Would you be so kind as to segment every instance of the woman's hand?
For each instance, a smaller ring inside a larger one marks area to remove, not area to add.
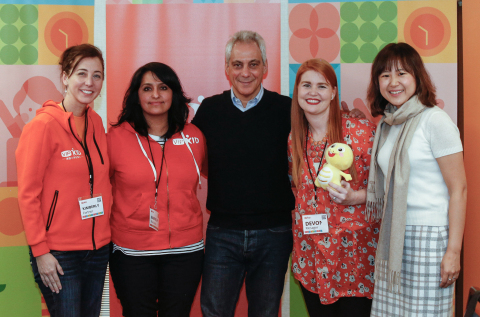
[[[448,155],[436,159],[448,190],[450,196],[448,213],[449,223],[449,235],[447,249],[441,263],[441,280],[440,287],[447,287],[454,283],[459,276],[460,266],[460,256],[462,245],[463,235],[465,223],[467,192],[467,187],[466,176],[463,161],[463,151],[457,153]]]
[[[351,205],[364,204],[366,200],[366,190],[353,191],[350,186],[348,182],[342,180],[341,183],[342,187],[332,183],[329,183],[329,187],[327,187],[330,196],[335,203],[345,205]]]
[[[41,278],[45,286],[49,288],[53,292],[59,293],[62,288],[60,281],[57,274],[57,270],[61,275],[65,275],[60,265],[55,257],[51,253],[47,253],[40,256],[36,257],[37,266]]]
[[[444,288],[449,286],[455,282],[459,275],[460,267],[460,251],[455,252],[448,249],[443,257],[441,264],[441,280],[440,287],[444,287]]]

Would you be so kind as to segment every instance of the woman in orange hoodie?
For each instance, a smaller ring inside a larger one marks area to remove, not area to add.
[[[31,264],[35,279],[44,297],[51,316],[99,316],[110,241],[110,230],[109,219],[111,200],[111,187],[109,181],[109,164],[105,132],[100,116],[89,106],[100,93],[104,78],[104,64],[101,51],[93,45],[82,44],[67,49],[60,58],[61,78],[65,88],[65,98],[60,102],[46,101],[38,111],[36,116],[23,130],[16,153],[18,180],[18,200],[28,243],[31,250]]]
[[[196,193],[200,178],[200,170],[206,165],[205,138],[198,128],[187,122],[189,100],[185,95],[177,75],[169,66],[155,61],[140,67],[134,74],[124,99],[123,109],[118,122],[107,134],[111,178],[113,189],[113,201],[111,222],[113,249],[110,260],[110,271],[117,295],[121,302],[124,316],[157,316],[157,312],[163,316],[188,317],[194,297],[200,281],[203,265],[203,215]]]

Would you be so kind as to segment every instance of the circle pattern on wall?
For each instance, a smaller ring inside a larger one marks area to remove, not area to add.
[[[451,35],[451,28],[447,17],[438,9],[431,7],[424,7],[416,10],[410,14],[406,21],[404,29],[405,40],[413,46],[418,51],[421,56],[433,56],[443,51],[449,43]]]
[[[36,5],[22,5],[6,4],[0,6],[0,65],[22,65],[30,65],[38,63],[38,9]]]
[[[61,12],[53,16],[47,23],[45,30],[45,41],[48,48],[55,56],[60,56],[64,50],[70,46],[88,42],[88,29],[84,20],[78,15],[76,13],[65,11],[66,12]]]
[[[340,18],[338,10],[335,6],[329,3],[321,3],[314,7],[309,4],[299,4],[293,7],[289,16],[289,26],[292,33],[289,42],[290,55],[293,60],[300,63],[312,58],[322,58],[329,62],[333,62],[338,55],[340,50],[340,41],[337,34],[340,24]]]
[[[341,26],[340,30],[341,46],[340,58],[342,63],[371,63],[380,49],[384,47],[388,43],[396,41],[398,35],[397,28],[397,6],[395,2],[386,1],[382,2],[350,2],[342,3],[340,7]]]

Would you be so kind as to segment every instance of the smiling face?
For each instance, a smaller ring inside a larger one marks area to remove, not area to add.
[[[233,91],[236,97],[241,100],[244,105],[255,97],[260,90],[264,74],[267,72],[267,63],[263,64],[261,50],[255,42],[236,42],[233,46],[229,62],[226,65],[225,71],[229,78],[232,86]]]
[[[64,71],[62,78],[64,84],[67,90],[65,97],[66,102],[73,104],[76,106],[86,107],[85,106],[92,103],[99,94],[102,88],[104,76],[103,75],[103,68],[100,59],[97,57],[88,57],[82,59],[77,65],[70,75],[67,75]]]
[[[414,76],[406,71],[400,64],[397,64],[397,67],[392,67],[392,69],[383,71],[379,77],[379,87],[381,95],[390,103],[395,106],[399,107],[407,101],[415,94],[416,90],[416,81]]]
[[[327,148],[327,152],[326,159],[327,163],[331,164],[341,170],[346,170],[352,165],[353,161],[353,152],[349,146],[345,144],[341,143],[334,143]]]
[[[152,73],[149,71],[143,75],[142,81],[138,92],[139,100],[145,117],[148,123],[158,118],[168,119],[168,111],[171,107],[173,94],[172,90]]]
[[[298,87],[298,101],[299,105],[304,111],[306,116],[323,114],[328,115],[331,100],[333,99],[336,93],[336,87],[332,87],[321,73],[311,70],[307,70],[301,77]]]

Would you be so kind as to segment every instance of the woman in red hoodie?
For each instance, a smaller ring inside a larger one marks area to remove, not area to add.
[[[104,64],[101,51],[93,45],[81,44],[67,49],[60,58],[61,78],[65,88],[65,96],[61,102],[46,101],[33,120],[24,127],[16,153],[18,180],[18,199],[26,235],[31,251],[31,264],[35,279],[44,297],[51,316],[99,316],[110,241],[110,230],[109,219],[111,199],[111,187],[109,181],[109,165],[105,132],[100,116],[89,106],[100,93],[104,78]]]
[[[200,170],[206,163],[205,141],[202,133],[194,125],[186,123],[188,114],[187,104],[190,100],[185,95],[176,73],[167,65],[154,62],[140,67],[134,74],[124,99],[122,112],[117,123],[107,134],[111,180],[113,188],[113,202],[111,219],[113,250],[110,260],[110,270],[117,295],[121,302],[124,316],[156,316],[159,310],[163,316],[188,317],[201,276],[203,265],[203,216],[196,194],[200,178]]]

